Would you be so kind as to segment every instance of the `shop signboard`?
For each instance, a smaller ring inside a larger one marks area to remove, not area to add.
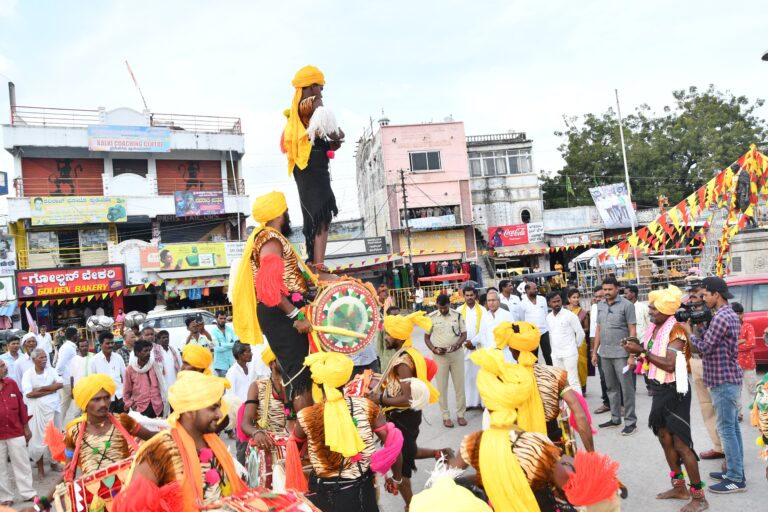
[[[85,224],[94,223],[120,223],[127,222],[126,199],[122,197],[90,196],[55,196],[51,197],[34,197],[30,199],[31,222],[32,226]]]
[[[607,185],[591,188],[589,190],[606,228],[611,229],[626,228],[637,224],[635,210],[629,198],[629,194],[625,183],[616,183]]]
[[[160,244],[156,247],[152,246],[142,249],[141,261],[143,271],[169,271],[199,269],[207,269],[227,267],[227,252],[224,242],[199,242],[195,243]],[[154,250],[158,256],[151,254]]]
[[[452,214],[448,215],[427,217],[420,217],[408,219],[408,226],[412,229],[424,229],[447,228],[452,227],[456,225],[456,216]]]
[[[205,216],[217,215],[225,213],[223,190],[200,190],[196,191],[190,190],[187,191],[174,191],[174,198],[175,209],[177,217]]]
[[[171,152],[171,138],[170,129],[161,127],[106,125],[90,125],[87,129],[89,151],[154,153],[161,152]]]
[[[544,235],[544,228],[543,223],[521,223],[512,225],[491,227],[489,230],[489,247],[502,247],[526,244],[543,241]]]
[[[108,292],[122,289],[124,285],[124,267],[120,265],[104,265],[100,266],[64,268],[29,270],[17,271],[16,276],[17,289],[19,297],[24,298],[81,295]]]
[[[414,254],[425,253],[430,254],[451,253],[466,252],[465,234],[463,229],[457,230],[446,230],[419,232],[412,233],[411,240],[411,247]],[[400,246],[402,250],[406,250],[408,246],[406,236],[400,234]]]
[[[13,236],[0,236],[0,276],[13,276],[14,273],[17,267],[17,262],[15,248],[15,241]]]

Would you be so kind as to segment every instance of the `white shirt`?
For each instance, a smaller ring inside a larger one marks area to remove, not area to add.
[[[514,321],[511,312],[503,309],[504,308],[499,308],[495,313],[495,314],[488,310],[488,321],[486,327],[486,339],[490,345],[495,338],[493,332],[495,328],[499,326],[502,322],[509,321]],[[505,347],[504,352],[505,362],[515,363],[515,360],[509,348]]]
[[[589,334],[590,338],[594,338],[596,334],[597,320],[597,310],[598,304],[592,304],[590,310],[590,329]]]
[[[415,297],[415,304],[419,304],[423,303],[424,297],[424,290],[420,288],[417,288],[414,293]]]
[[[487,327],[487,323],[489,320],[489,312],[484,308],[476,303],[474,308],[466,307],[466,315],[463,315],[467,332],[467,340],[473,343],[476,349],[485,348],[490,348],[486,341]],[[481,312],[480,325],[477,325],[477,307]],[[466,350],[465,358],[468,359],[472,351]],[[461,314],[465,309],[462,305],[458,310]]]
[[[642,341],[644,334],[648,327],[650,323],[648,305],[638,300],[634,303],[636,318],[636,336]]]
[[[520,302],[519,309],[519,320],[527,322],[536,325],[542,335],[548,332],[547,317],[548,309],[546,300],[543,296],[537,295],[535,304],[530,301],[527,296],[523,296]]]
[[[517,287],[516,289],[518,293],[519,294],[524,297],[525,295],[525,286],[526,286],[528,282],[524,281],[522,281]]]
[[[15,374],[12,378],[16,381],[20,388],[21,386],[24,373],[30,368],[34,367],[34,363],[29,355],[21,353],[19,357],[16,361],[14,365],[14,370]],[[9,376],[11,375],[9,371]]]
[[[58,352],[58,358],[56,366],[56,372],[62,379],[66,386],[69,386],[71,374],[71,361],[77,354],[77,348],[74,342],[70,340],[65,340]]]
[[[584,341],[585,337],[584,330],[580,323],[577,315],[563,307],[556,316],[551,311],[546,318],[549,329],[549,336],[551,347],[551,354],[553,358],[561,358],[578,355],[578,348]]]
[[[164,373],[164,377],[166,384],[167,389],[176,382],[177,375],[176,366],[177,362],[180,369],[182,363],[182,359],[177,349],[169,344],[168,350],[166,350],[161,347],[159,352],[162,356],[162,364]],[[174,358],[176,358],[176,362],[174,362]]]
[[[46,366],[42,374],[38,375],[33,367],[27,370],[23,375],[21,387],[25,402],[30,403],[35,403],[32,401],[39,400],[47,405],[57,412],[60,412],[61,407],[59,393],[55,392],[38,398],[28,398],[25,396],[34,389],[50,385],[56,382],[63,383],[62,379],[52,367]]]
[[[45,351],[49,356],[53,350],[52,338],[50,334],[46,332],[44,335],[38,334],[36,336],[37,343],[37,347]]]
[[[90,352],[84,357],[78,354],[71,360],[70,367],[70,376],[72,380],[72,386],[76,385],[81,378],[90,375],[90,363],[94,356]]]
[[[508,299],[503,294],[499,293],[499,299],[501,303],[506,305],[512,318],[508,321],[519,321],[519,310],[520,298],[513,294],[512,293]]]
[[[100,352],[91,359],[89,366],[90,374],[99,373],[109,375],[116,384],[116,391],[114,395],[114,399],[122,399],[123,393],[123,384],[126,370],[124,361],[121,356],[115,353],[111,353],[109,361],[103,353]]]
[[[254,380],[271,376],[271,371],[269,367],[263,363],[261,356],[263,351],[269,346],[265,337],[265,342],[260,344],[251,346],[252,355],[252,359],[250,363],[248,363],[248,371]]]
[[[231,384],[230,392],[245,402],[247,399],[248,390],[252,380],[251,376],[246,374],[242,367],[237,362],[226,372],[226,377]]]

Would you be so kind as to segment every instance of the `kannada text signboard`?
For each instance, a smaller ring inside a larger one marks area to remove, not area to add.
[[[78,295],[108,292],[124,288],[124,269],[122,265],[102,265],[104,266],[46,269],[17,271],[16,275],[17,289],[20,298]]]
[[[209,190],[195,191],[189,190],[187,191],[174,191],[174,200],[176,215],[178,217],[203,216],[225,214],[223,190]]]
[[[90,196],[55,196],[51,197],[34,197],[30,199],[31,222],[33,226],[85,224],[94,223],[110,223],[127,222],[126,199],[122,197]]]
[[[171,148],[170,128],[139,126],[99,125],[90,125],[87,130],[89,150],[94,151],[119,152],[139,152],[143,153],[170,152]]]

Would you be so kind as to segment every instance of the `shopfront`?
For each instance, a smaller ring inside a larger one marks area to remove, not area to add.
[[[118,309],[124,308],[125,274],[123,265],[102,265],[98,266],[27,270],[16,271],[16,287],[21,306],[27,308],[38,325],[46,325],[51,329],[73,326],[84,327],[88,317],[103,311],[106,316],[114,317]],[[23,328],[28,330],[28,320],[26,315],[21,315]]]

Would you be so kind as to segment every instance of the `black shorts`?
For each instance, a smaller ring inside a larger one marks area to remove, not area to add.
[[[286,391],[290,399],[310,389],[311,379],[309,368],[304,367],[304,360],[309,353],[309,344],[307,335],[299,333],[293,326],[294,320],[287,317],[279,307],[269,307],[262,303],[257,304],[257,314],[261,329],[276,357],[282,369],[284,382],[291,382]]]
[[[386,415],[388,420],[390,421],[402,432],[404,440],[402,451],[403,464],[402,473],[404,477],[411,478],[413,473],[416,469],[415,461],[418,448],[417,442],[422,415],[421,411],[409,409],[405,410],[395,410],[389,411]]]

